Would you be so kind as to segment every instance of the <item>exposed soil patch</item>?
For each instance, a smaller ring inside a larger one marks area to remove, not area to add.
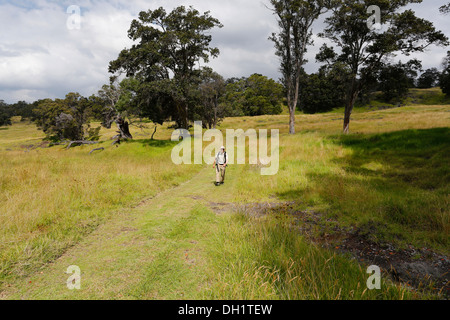
[[[236,211],[237,207],[235,204],[231,203],[221,203],[209,202],[209,207],[217,214],[223,214],[227,212]]]
[[[434,292],[442,294],[446,299],[450,299],[450,262],[449,257],[439,254],[427,248],[418,249],[411,246],[405,249],[400,249],[389,243],[379,243],[372,240],[370,230],[376,233],[376,225],[372,229],[366,226],[362,229],[352,228],[344,228],[335,220],[322,213],[309,210],[298,210],[295,202],[286,202],[284,203],[260,203],[241,205],[238,209],[246,214],[256,217],[271,214],[287,214],[295,217],[295,222],[291,228],[298,231],[309,240],[325,248],[331,249],[343,254],[349,254],[365,265],[376,265],[395,282],[399,282],[413,289],[429,289]]]
[[[268,214],[279,213],[287,209],[287,208],[294,203],[288,202],[282,202],[284,203],[276,202],[267,202],[263,203],[250,203],[246,204],[236,205],[236,211],[240,212],[253,217],[260,217]]]
[[[446,299],[450,298],[450,261],[448,257],[436,253],[426,248],[418,249],[410,246],[406,249],[399,249],[388,243],[376,243],[368,240],[357,231],[347,235],[347,238],[342,241],[340,246],[336,247],[338,251],[350,253],[362,262],[378,266],[384,270],[395,281],[403,283],[413,288],[428,288],[435,292],[441,293]]]
[[[32,144],[28,145],[21,145],[20,148],[25,150],[27,152],[40,148],[48,148],[50,144],[50,142],[46,141],[44,141],[40,143],[35,145]]]

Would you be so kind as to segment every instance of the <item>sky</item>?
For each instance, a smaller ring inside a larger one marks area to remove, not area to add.
[[[276,80],[280,79],[279,62],[272,43],[268,38],[272,33],[277,31],[276,19],[267,7],[269,0],[96,0],[73,0],[65,1],[43,0],[21,0],[11,1],[0,0],[0,99],[10,103],[23,100],[29,102],[45,98],[63,98],[68,92],[78,92],[86,97],[98,92],[103,84],[108,84],[110,75],[108,69],[109,62],[116,59],[121,50],[131,47],[132,41],[126,36],[132,20],[137,18],[139,12],[163,6],[168,12],[179,5],[192,6],[201,12],[208,11],[224,25],[222,29],[217,28],[211,31],[213,39],[211,45],[219,48],[221,53],[219,57],[210,61],[209,66],[226,78],[248,76],[254,73],[260,73]],[[423,4],[410,5],[418,16],[432,21],[437,28],[450,37],[449,17],[439,14],[438,8],[449,1],[437,0],[424,0]],[[406,61],[411,58],[417,58],[423,62],[423,68],[439,67],[449,48],[433,47],[425,53],[407,57],[396,57],[396,60]],[[308,73],[315,72],[319,66],[315,61],[315,56],[322,44],[327,41],[314,35],[314,45],[310,47],[307,54],[308,64],[304,67]],[[320,32],[324,25],[322,20],[314,25],[314,33]],[[80,9],[80,21],[74,19],[73,5]]]

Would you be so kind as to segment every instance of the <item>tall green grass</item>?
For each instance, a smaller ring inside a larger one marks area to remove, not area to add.
[[[449,173],[450,137],[448,128],[405,130],[381,134],[355,134],[348,136],[323,134],[319,132],[301,132],[293,136],[281,135],[280,157],[281,161],[279,173],[275,176],[261,177],[257,166],[248,166],[244,169],[245,177],[238,180],[236,189],[235,200],[239,202],[258,202],[295,201],[301,210],[308,209],[325,214],[330,218],[337,220],[344,226],[365,229],[369,226],[379,226],[370,233],[371,240],[378,242],[393,242],[402,247],[410,244],[432,248],[445,254],[449,254],[449,236],[450,226],[449,203]]]
[[[209,290],[208,298],[217,299],[257,300],[261,299],[286,300],[331,300],[392,299],[397,300],[410,299],[414,296],[409,290],[385,281],[383,281],[381,290],[368,290],[366,282],[369,276],[356,262],[307,242],[296,230],[295,223],[291,217],[281,215],[256,218],[240,213],[229,218],[229,222],[222,227],[214,244],[214,249],[211,254],[218,274],[218,279]]]

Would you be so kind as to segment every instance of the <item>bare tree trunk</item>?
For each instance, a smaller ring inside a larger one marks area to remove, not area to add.
[[[351,92],[350,90],[349,94],[345,108],[344,120],[343,131],[344,134],[349,134],[350,132],[350,125],[351,115],[356,101],[360,91],[359,90],[359,86],[358,81],[356,78],[352,80]]]
[[[183,104],[180,108],[181,112],[180,113],[180,127],[187,130],[189,129],[188,126],[189,121],[188,120],[188,106],[184,105]]]
[[[217,123],[217,113],[218,105],[218,101],[217,97],[215,97],[214,106],[214,117],[213,128],[216,129]]]
[[[119,116],[116,120],[118,130],[117,133],[119,134],[112,138],[115,139],[115,140],[112,145],[119,144],[120,144],[122,140],[134,139],[129,130],[129,123],[120,117]]]
[[[290,79],[288,82],[288,105],[290,114],[289,127],[289,134],[295,134],[295,112],[297,107],[299,96],[299,91],[300,79],[299,70],[298,72],[295,76],[295,83]]]
[[[133,137],[130,132],[129,130],[129,126],[128,122],[122,119],[123,118],[118,118],[116,122],[117,126],[119,131],[118,132],[120,136],[121,139],[133,139]]]
[[[188,116],[189,112],[189,108],[187,104],[186,103],[185,110],[184,125],[186,130],[189,130],[189,120]]]
[[[300,97],[299,98],[300,84],[300,69],[302,64],[303,58],[302,56],[301,60],[298,60],[297,62],[295,78],[295,89],[291,88],[291,91],[294,90],[294,95],[292,99],[291,97],[291,104],[293,104],[289,107],[290,111],[290,134],[295,134],[295,113]],[[292,82],[291,85],[292,87]]]
[[[345,134],[349,134],[350,130],[349,126],[350,124],[350,120],[352,109],[352,108],[350,105],[346,104],[345,109],[344,121],[343,132]]]
[[[290,111],[289,129],[289,133],[291,134],[295,134],[295,106],[293,107],[291,106],[289,107]]]
[[[157,130],[157,125],[156,125],[153,133],[151,137],[151,140],[154,140],[154,135],[156,134]]]

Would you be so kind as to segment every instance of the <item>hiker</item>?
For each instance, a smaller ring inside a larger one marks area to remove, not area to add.
[[[227,156],[227,154],[224,146],[222,146],[214,161],[214,167],[216,170],[216,181],[215,185],[218,186],[224,184],[225,174],[228,161]]]

